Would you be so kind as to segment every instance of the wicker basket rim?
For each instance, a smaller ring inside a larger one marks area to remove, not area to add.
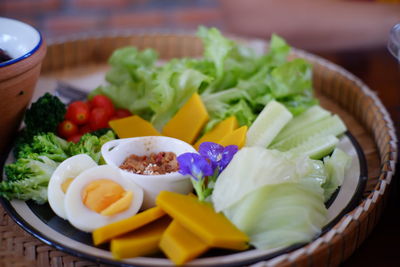
[[[329,231],[306,246],[289,253],[283,254],[272,259],[257,263],[257,267],[264,266],[275,266],[286,261],[293,262],[303,256],[308,256],[313,254],[321,245],[330,243],[336,235],[343,234],[350,230],[348,226],[354,221],[357,221],[363,214],[368,213],[371,209],[372,204],[377,202],[379,196],[384,194],[395,172],[395,166],[397,161],[398,153],[397,145],[398,141],[393,122],[388,112],[375,92],[370,89],[363,81],[342,67],[321,57],[297,48],[293,48],[292,53],[296,56],[309,60],[314,64],[320,65],[337,73],[353,83],[360,89],[364,95],[371,99],[381,113],[387,127],[387,132],[390,137],[390,148],[394,155],[385,163],[389,166],[388,170],[384,170],[382,165],[380,169],[380,178],[374,190],[353,210],[347,214]],[[82,33],[52,38],[47,39],[48,46],[74,41],[89,39],[97,39],[117,37],[126,37],[134,35],[151,37],[168,36],[195,37],[195,31],[162,29],[154,29],[152,30],[116,30]],[[249,39],[227,34],[229,37],[246,42],[253,42],[268,47],[267,41],[260,39]]]

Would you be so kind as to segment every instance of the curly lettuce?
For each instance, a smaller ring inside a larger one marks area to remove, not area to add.
[[[268,52],[263,55],[257,54],[254,50],[224,36],[215,28],[200,27],[197,34],[203,43],[204,51],[203,57],[190,59],[186,58],[174,59],[161,66],[156,64],[158,54],[150,49],[139,51],[133,47],[125,47],[115,51],[109,61],[111,68],[106,77],[108,84],[98,87],[91,95],[102,94],[109,96],[118,107],[127,108],[132,112],[151,122],[159,131],[168,122],[191,95],[195,92],[200,94],[211,118],[204,131],[210,130],[216,123],[232,115],[237,117],[240,125],[250,126],[258,114],[269,101],[274,100],[281,102],[295,115],[299,114],[309,107],[318,103],[312,93],[312,67],[309,63],[302,59],[287,60],[291,48],[283,39],[276,35],[272,35]]]

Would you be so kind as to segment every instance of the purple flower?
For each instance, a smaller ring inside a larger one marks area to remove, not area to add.
[[[205,176],[209,176],[213,174],[213,170],[210,164],[205,158],[200,155],[196,153],[186,153],[179,155],[177,158],[179,165],[179,172],[183,175],[190,175],[197,181],[202,180]]]
[[[238,149],[238,147],[234,145],[224,147],[218,144],[210,142],[203,142],[198,149],[200,154],[194,153],[185,153],[178,156],[177,159],[179,166],[179,172],[183,175],[189,175],[193,178],[191,181],[200,201],[205,201],[212,193],[215,182],[219,174],[229,163]],[[203,178],[207,177],[207,179]]]
[[[238,150],[238,147],[235,145],[231,145],[224,147],[223,146],[216,143],[210,142],[204,142],[200,144],[199,151],[200,155],[208,159],[211,163],[214,172],[218,167],[218,173],[222,172],[232,159],[235,154]]]

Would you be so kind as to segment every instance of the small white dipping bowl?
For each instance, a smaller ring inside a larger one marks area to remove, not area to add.
[[[160,191],[171,191],[184,194],[190,193],[193,189],[189,175],[183,175],[178,172],[174,172],[161,175],[142,175],[120,169],[119,167],[124,161],[128,157],[133,154],[140,156],[149,155],[152,153],[167,152],[171,152],[175,153],[177,157],[185,152],[198,153],[190,144],[174,138],[159,136],[147,136],[145,137],[139,137],[113,140],[104,144],[101,151],[104,159],[107,164],[118,167],[122,174],[126,177],[133,180],[137,184],[143,188],[144,192],[144,197],[142,209],[146,209],[155,206],[155,200]]]

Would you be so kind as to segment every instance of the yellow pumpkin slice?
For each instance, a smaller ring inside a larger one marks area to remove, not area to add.
[[[110,247],[112,254],[114,258],[119,259],[135,257],[149,255],[155,253],[159,250],[159,243],[162,236],[171,221],[169,217],[166,216],[153,222],[125,235],[112,239]]]
[[[159,246],[164,253],[173,263],[177,265],[181,265],[197,257],[205,252],[209,247],[205,242],[200,239],[195,235],[189,231],[178,222],[175,220],[173,220],[168,227],[162,236],[160,242]]]
[[[93,243],[97,245],[107,242],[113,238],[129,232],[139,228],[165,215],[164,211],[158,207],[153,207],[126,219],[121,220],[104,226],[97,229],[92,233]]]
[[[174,116],[164,127],[161,134],[171,137],[179,139],[188,143],[192,145],[200,133],[202,129],[209,119],[208,113],[199,95],[195,92],[190,98],[179,110]]]
[[[229,134],[237,128],[238,128],[238,122],[235,116],[231,116],[217,124],[213,129],[206,133],[196,142],[194,146],[196,150],[198,150],[201,143],[206,142],[211,142],[218,143],[222,138],[228,134]]]
[[[200,202],[198,199],[188,195],[184,195],[173,192],[161,191],[157,197],[156,201],[157,205],[189,231],[194,234],[204,242],[211,247],[226,248],[226,249],[241,250],[248,248],[248,243],[249,239],[247,235],[234,226],[223,214],[215,212],[215,211],[210,203]]]
[[[243,126],[239,128],[238,128],[222,138],[218,143],[222,145],[223,146],[233,145],[237,145],[239,149],[243,147],[245,145],[246,141],[246,135],[248,128],[247,126]]]
[[[160,136],[161,134],[155,129],[151,123],[147,121],[136,115],[110,121],[109,124],[111,128],[115,131],[119,138],[125,138],[145,136]]]

